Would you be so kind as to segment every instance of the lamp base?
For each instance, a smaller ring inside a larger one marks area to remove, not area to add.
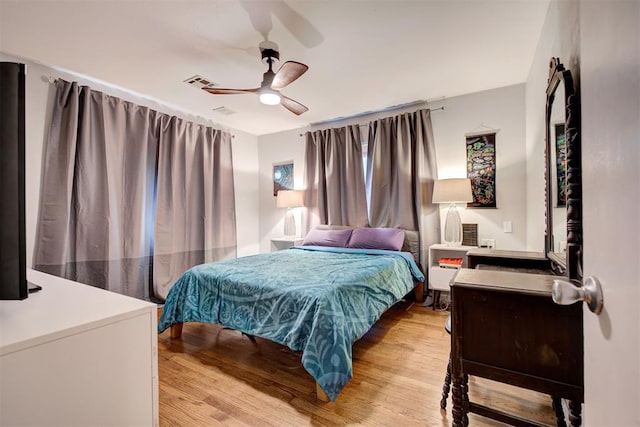
[[[445,222],[444,233],[444,244],[451,246],[461,246],[463,238],[463,234],[462,225],[458,210],[455,204],[451,203],[449,207],[447,213]]]
[[[295,237],[296,233],[296,224],[294,215],[291,209],[287,207],[287,210],[284,221],[284,236],[287,237]]]

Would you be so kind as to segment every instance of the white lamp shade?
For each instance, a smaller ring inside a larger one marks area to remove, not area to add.
[[[432,201],[434,203],[457,203],[472,202],[473,200],[470,179],[464,178],[456,178],[454,179],[448,179],[438,180],[434,182]]]
[[[278,208],[295,208],[304,206],[303,201],[303,196],[304,192],[300,190],[279,190],[277,194],[277,199],[276,203]]]

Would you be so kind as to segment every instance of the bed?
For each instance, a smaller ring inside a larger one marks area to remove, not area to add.
[[[250,336],[262,337],[287,346],[293,351],[302,353],[302,365],[315,380],[319,400],[334,401],[353,375],[352,366],[352,344],[364,335],[388,308],[399,301],[425,280],[411,253],[379,249],[305,245],[271,253],[244,257],[196,266],[184,273],[169,291],[158,327],[160,333],[171,327],[171,338],[179,338],[184,322],[200,322],[218,324],[240,331]],[[412,239],[418,238],[408,231],[404,249],[410,248]],[[421,285],[416,292],[422,293]]]

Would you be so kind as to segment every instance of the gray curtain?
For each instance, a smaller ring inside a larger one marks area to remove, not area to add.
[[[195,124],[173,117],[163,121],[160,133],[160,146],[158,160],[158,176],[154,262],[154,291],[157,296],[164,299],[175,280],[187,269],[198,264],[236,257],[236,223],[231,144],[231,137],[229,133]]]
[[[304,220],[304,227],[307,232],[317,224],[366,226],[368,222],[367,215],[366,199],[360,130],[358,126],[346,126],[346,127],[313,131],[305,134],[305,205],[308,208]]]
[[[165,170],[157,170],[158,146],[162,150],[167,143],[188,145],[190,134],[175,134],[176,138],[186,138],[182,141],[165,138],[167,124],[174,120],[187,128],[186,122],[77,84],[58,79],[45,156],[34,264],[36,269],[77,281],[139,298],[150,299],[154,296],[151,287],[151,269],[154,250],[166,254],[182,251],[182,247],[178,248],[153,246],[156,182],[164,179]],[[191,198],[178,207],[183,210],[200,209],[199,205],[192,201],[205,196],[190,194]],[[191,172],[186,164],[180,164],[172,171],[174,178]],[[235,245],[235,221],[233,217],[226,226],[233,229]],[[191,234],[191,224],[184,224],[183,233]]]
[[[420,265],[426,266],[427,248],[432,244],[440,241],[440,223],[438,206],[431,203],[433,183],[437,176],[436,157],[430,114],[428,108],[412,112],[369,122],[367,169],[367,189],[369,197],[369,221],[372,227],[398,227],[420,231],[421,245]]]

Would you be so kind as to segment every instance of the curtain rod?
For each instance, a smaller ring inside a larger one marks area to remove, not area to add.
[[[445,97],[428,100],[421,100],[400,104],[395,105],[377,110],[358,113],[349,116],[339,117],[318,122],[310,123],[310,126],[322,125],[334,122],[339,122],[360,117],[367,116],[378,113],[389,112],[419,105],[424,104],[428,105],[430,101],[442,100]]]
[[[445,110],[445,106],[442,106],[437,108],[429,109],[431,111]],[[357,117],[364,115],[372,114],[375,112],[370,112],[372,113],[365,113],[352,116],[350,118]],[[311,124],[310,126],[318,125],[322,123],[327,124],[331,122],[329,121],[325,122],[323,122],[315,123]],[[357,124],[358,127],[363,127],[367,126],[367,123],[360,123],[362,124]],[[304,134],[302,133],[298,135],[300,136],[304,136]],[[349,117],[344,119],[344,120],[348,119]],[[411,104],[407,104],[405,105],[409,105]]]

